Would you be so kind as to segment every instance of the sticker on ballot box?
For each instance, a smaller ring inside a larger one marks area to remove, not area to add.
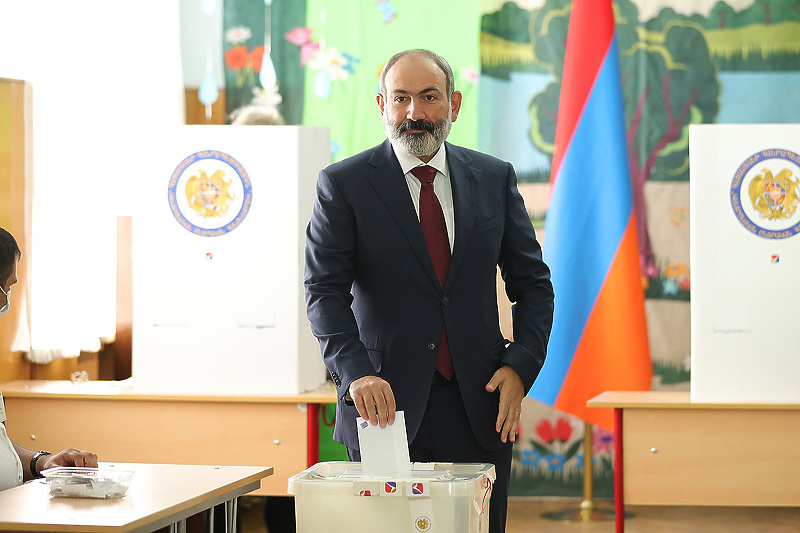
[[[353,481],[353,490],[354,496],[367,497],[380,496],[381,492],[381,481]]]
[[[397,481],[384,481],[382,489],[382,495],[387,496],[402,496],[402,484]]]
[[[422,481],[407,481],[405,489],[406,495],[409,497],[429,497],[429,483]]]

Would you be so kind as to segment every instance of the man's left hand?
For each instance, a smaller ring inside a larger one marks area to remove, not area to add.
[[[91,452],[72,448],[68,448],[56,454],[44,456],[39,462],[44,463],[37,468],[40,472],[49,468],[60,466],[68,466],[98,468],[98,456]]]
[[[505,365],[496,371],[486,388],[486,392],[493,392],[498,388],[500,393],[499,410],[496,425],[496,430],[500,435],[502,442],[516,442],[520,418],[521,407],[524,396],[524,385],[516,371],[510,365]]]

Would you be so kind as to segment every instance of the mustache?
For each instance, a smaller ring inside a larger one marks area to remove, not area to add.
[[[421,130],[425,131],[429,133],[433,133],[435,129],[435,124],[431,122],[423,120],[405,120],[399,124],[397,129],[400,134],[404,133],[410,129]]]

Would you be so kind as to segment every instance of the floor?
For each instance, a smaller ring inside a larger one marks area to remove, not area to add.
[[[626,510],[632,515],[625,520],[625,533],[800,533],[800,508],[753,508],[695,507],[629,506]],[[596,505],[601,518],[609,519],[592,522],[571,521],[562,518],[579,510],[580,501],[575,499],[553,498],[542,499],[512,498],[509,503],[509,512],[506,533],[529,533],[536,532],[559,533],[615,533],[611,501],[598,501]],[[264,521],[263,498],[247,497],[240,499],[240,510],[241,514],[240,533],[268,533]]]

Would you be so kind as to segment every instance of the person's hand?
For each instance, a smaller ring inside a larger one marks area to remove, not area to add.
[[[516,371],[510,365],[504,365],[496,371],[486,388],[486,392],[493,392],[498,388],[500,393],[499,410],[496,425],[496,431],[500,434],[502,442],[507,442],[510,438],[511,442],[516,441],[520,418],[521,406],[524,395],[524,385]]]
[[[58,453],[50,455],[46,455],[39,459],[40,464],[37,469],[40,472],[47,469],[60,466],[68,466],[98,468],[98,456],[91,452],[72,448],[68,448]]]
[[[349,394],[355,405],[360,417],[374,425],[379,424],[383,428],[394,423],[396,407],[395,400],[392,389],[388,382],[376,376],[365,376],[352,382],[349,388]]]

